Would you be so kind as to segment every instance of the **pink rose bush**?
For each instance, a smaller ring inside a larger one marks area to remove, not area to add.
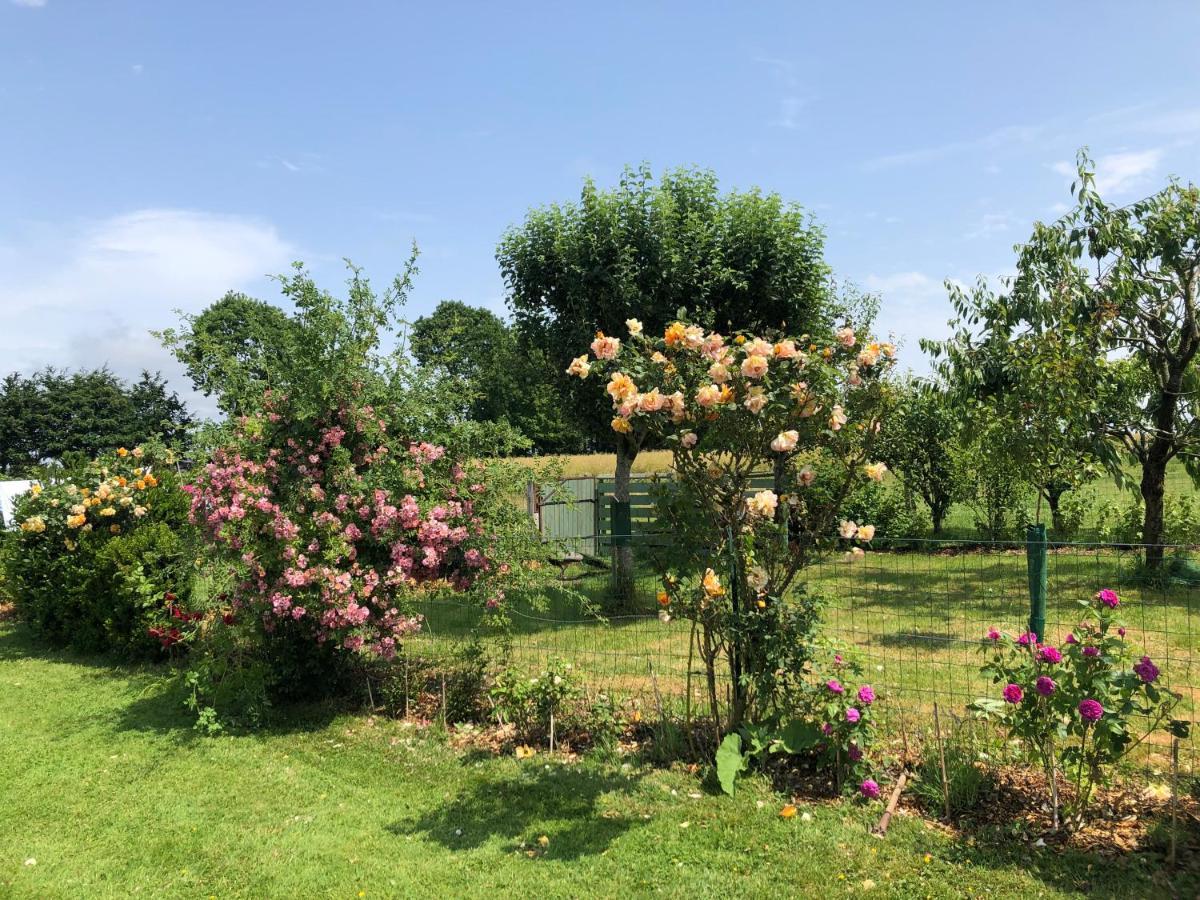
[[[493,541],[483,514],[490,497],[471,465],[457,461],[442,447],[391,436],[384,417],[369,405],[349,403],[327,415],[302,424],[286,397],[268,391],[259,414],[241,417],[229,445],[217,449],[185,490],[191,494],[191,520],[202,530],[215,554],[236,574],[229,600],[235,615],[255,618],[268,634],[286,625],[317,642],[388,659],[395,655],[402,640],[421,628],[421,618],[412,609],[415,600],[442,591],[466,592],[494,572]]]
[[[1056,646],[1029,632],[1015,638],[992,627],[983,648],[990,658],[981,670],[1002,687],[1002,700],[986,699],[976,701],[975,708],[1002,721],[1011,737],[1023,740],[1039,760],[1048,780],[1056,825],[1062,808],[1067,823],[1076,825],[1083,818],[1096,785],[1104,781],[1110,768],[1161,726],[1181,727],[1169,718],[1180,696],[1157,685],[1161,672],[1148,655],[1134,662],[1125,627],[1116,616],[1122,601],[1115,591],[1105,589],[1079,604],[1086,612],[1083,620]],[[1068,803],[1062,803],[1059,794],[1060,772],[1073,787]]]

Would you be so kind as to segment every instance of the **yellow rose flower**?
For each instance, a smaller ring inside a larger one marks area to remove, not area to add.
[[[611,424],[612,429],[619,433],[628,433],[632,431],[632,426],[629,420],[626,418],[618,416],[613,418]]]
[[[120,447],[117,451],[117,455],[122,458],[128,456],[129,452],[126,448]]]

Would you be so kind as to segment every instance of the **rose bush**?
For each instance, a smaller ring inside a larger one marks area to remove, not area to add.
[[[179,489],[173,452],[158,444],[119,449],[47,484],[37,483],[15,503],[18,527],[5,541],[4,566],[18,613],[40,637],[52,643],[133,658],[152,658],[161,655],[161,646],[147,631],[169,618],[165,594],[188,595],[192,582],[193,540],[187,521],[187,498]]]
[[[986,637],[985,650],[990,659],[981,670],[1001,687],[1001,699],[977,699],[974,708],[1003,722],[1011,737],[1024,741],[1036,755],[1046,775],[1055,825],[1059,822],[1060,808],[1067,824],[1076,824],[1083,819],[1096,785],[1105,783],[1112,766],[1162,726],[1181,727],[1169,717],[1181,697],[1159,684],[1160,668],[1145,654],[1135,662],[1131,641],[1117,611],[1122,604],[1117,592],[1107,589],[1080,603],[1086,614],[1057,647],[1028,632],[1015,637],[991,627]],[[1059,797],[1058,772],[1064,772],[1074,787],[1066,803]]]
[[[598,333],[587,354],[574,359],[567,371],[576,377],[602,380],[613,407],[612,428],[621,433],[650,433],[673,451],[673,478],[660,484],[657,510],[663,530],[674,538],[671,552],[660,557],[662,616],[680,616],[693,622],[699,654],[704,663],[712,716],[731,731],[748,721],[780,720],[786,685],[806,664],[817,619],[816,599],[799,590],[798,575],[820,556],[838,548],[853,562],[874,537],[874,525],[840,518],[843,502],[858,483],[882,480],[887,468],[871,454],[888,393],[883,378],[895,355],[894,347],[859,334],[848,324],[824,334],[789,336],[724,335],[680,320],[670,324],[661,336],[646,334],[637,320],[629,320],[627,340]],[[719,667],[731,675],[731,698],[722,718],[717,685]],[[753,492],[750,479],[766,471],[773,474],[773,488]]]

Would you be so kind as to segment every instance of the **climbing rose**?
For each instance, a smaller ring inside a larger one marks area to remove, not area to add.
[[[1147,684],[1152,683],[1158,678],[1160,673],[1158,669],[1148,656],[1143,656],[1139,662],[1133,666],[1133,671]]]
[[[867,778],[860,785],[859,789],[862,796],[868,799],[877,799],[880,795],[880,787],[873,779]]]
[[[1018,684],[1010,683],[1003,689],[1003,696],[1006,702],[1013,704],[1020,703],[1023,698],[1023,690]]]
[[[1096,722],[1103,716],[1104,712],[1102,705],[1098,701],[1088,698],[1079,703],[1078,710],[1082,718],[1089,722]]]
[[[1056,685],[1052,678],[1043,675],[1038,677],[1035,684],[1036,691],[1043,696],[1047,697],[1054,693],[1056,689]]]
[[[1116,608],[1120,601],[1118,595],[1110,589],[1103,589],[1096,594],[1096,599],[1110,608]]]

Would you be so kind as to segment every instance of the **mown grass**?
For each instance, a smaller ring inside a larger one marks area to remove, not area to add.
[[[731,800],[683,769],[653,770],[631,762],[567,761],[541,754],[525,761],[462,753],[402,722],[345,715],[324,707],[280,711],[285,725],[254,734],[201,737],[194,734],[161,669],[121,670],[93,660],[42,652],[10,624],[0,627],[0,894],[15,897],[370,897],[789,896],[992,897],[1067,896],[1088,892],[1121,898],[1194,893],[1197,885],[1164,871],[1157,856],[1098,857],[1038,848],[1021,841],[955,841],[913,817],[898,817],[884,841],[868,834],[881,809],[849,803],[803,807],[812,819],[777,815],[784,800],[762,781],[751,777]]]

